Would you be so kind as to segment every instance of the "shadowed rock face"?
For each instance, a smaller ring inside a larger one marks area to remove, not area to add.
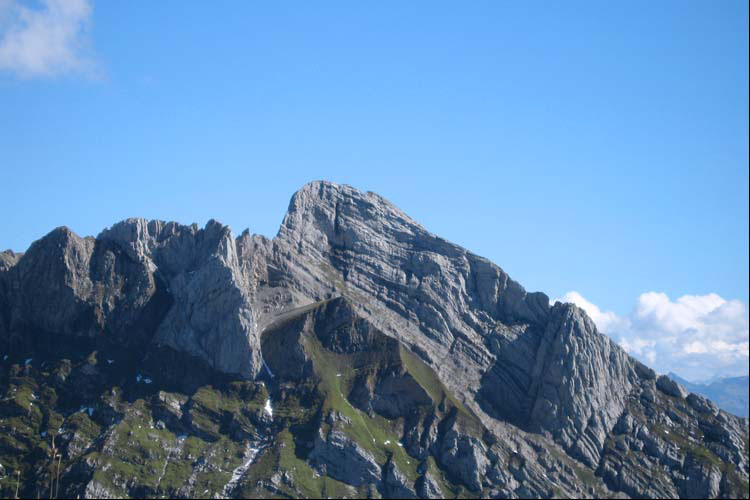
[[[246,232],[235,239],[229,228],[213,220],[203,227],[131,218],[101,232],[96,238],[82,238],[61,227],[34,243],[25,254],[0,253],[0,338],[11,349],[54,351],[67,345],[112,345],[145,353],[164,348],[190,357],[227,377],[301,383],[320,374],[320,363],[301,339],[313,334],[323,349],[337,356],[363,356],[372,350],[391,354],[357,376],[345,397],[356,410],[402,423],[405,443],[415,461],[431,457],[456,481],[472,491],[501,496],[590,495],[590,491],[550,480],[554,467],[536,471],[524,464],[541,460],[540,441],[576,465],[558,465],[580,480],[576,467],[588,469],[597,494],[620,492],[632,496],[675,495],[729,495],[748,481],[747,421],[719,411],[710,401],[690,395],[678,384],[640,364],[600,333],[582,310],[571,304],[550,305],[547,295],[527,292],[492,262],[431,234],[381,196],[326,182],[312,182],[293,196],[277,236],[271,240]],[[434,472],[424,471],[418,480],[405,478],[392,461],[382,463],[342,430],[340,423],[311,431],[311,462],[331,477],[357,487],[376,487],[382,492],[429,496],[442,494]],[[483,430],[477,434],[455,427],[448,410],[440,409],[442,421],[424,409],[439,403],[419,373],[432,372],[441,390]],[[403,348],[419,360],[412,374]]]
[[[259,350],[252,308],[252,285],[240,261],[241,244],[234,239],[229,228],[211,220],[203,230],[158,221],[130,220],[116,225],[100,234],[97,240],[114,242],[124,249],[130,258],[141,263],[155,275],[163,276],[174,303],[154,335],[154,342],[203,358],[212,366],[221,371],[252,377],[259,371]]]
[[[34,243],[17,264],[5,272],[4,280],[7,293],[6,319],[7,335],[24,343],[57,336],[69,336],[87,339],[103,334],[127,345],[150,340],[154,330],[159,325],[170,299],[160,286],[158,278],[141,263],[130,258],[119,246],[88,238],[79,237],[63,226]],[[37,332],[37,338],[27,335],[28,331]]]

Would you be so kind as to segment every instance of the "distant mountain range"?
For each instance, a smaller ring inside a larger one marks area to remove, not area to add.
[[[749,410],[750,376],[718,378],[713,379],[708,383],[692,383],[678,376],[677,374],[671,372],[667,375],[675,381],[681,384],[689,391],[695,393],[705,396],[714,402],[721,408],[738,416],[747,418],[749,414]]]

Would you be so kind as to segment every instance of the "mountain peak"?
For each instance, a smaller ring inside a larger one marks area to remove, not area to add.
[[[97,405],[97,427],[117,430],[112,411],[135,411],[129,402],[140,401],[174,425],[172,437],[189,431],[199,440],[225,439],[209,453],[238,448],[228,442],[236,439],[257,453],[283,437],[270,435],[262,444],[251,442],[243,426],[248,416],[238,409],[257,404],[242,399],[274,394],[260,422],[281,414],[278,426],[290,435],[308,428],[283,447],[310,451],[298,464],[357,488],[369,483],[385,496],[433,495],[454,480],[484,497],[548,496],[560,488],[559,496],[611,495],[613,490],[635,497],[732,496],[747,477],[747,422],[727,414],[642,365],[597,330],[585,311],[572,304],[550,304],[545,293],[529,293],[494,263],[429,232],[380,195],[325,181],[305,184],[293,197],[276,239],[235,237],[228,227],[212,219],[204,227],[137,218],[120,221],[93,238],[81,238],[62,226],[35,243],[22,258],[4,254],[0,283],[0,338],[16,364],[45,354],[47,366],[63,366],[60,349],[86,354],[78,378],[110,395],[125,391],[124,397],[107,410],[98,392],[77,404]],[[229,379],[230,400],[197,394],[165,395],[163,389],[144,398],[140,364],[160,358],[178,360],[152,374],[155,385],[159,377],[183,383],[187,365],[198,367],[196,385]],[[116,356],[127,352],[132,364],[99,379],[94,376],[107,373],[87,360],[104,351],[120,367]],[[118,496],[147,490],[109,490],[100,484],[89,496]],[[449,482],[438,486],[416,464],[435,462],[430,471]],[[202,407],[209,413],[194,420],[191,415]],[[706,436],[706,442],[688,441],[689,436]],[[582,479],[597,487],[579,488]],[[78,381],[67,389],[78,394]]]
[[[14,266],[23,255],[23,253],[17,253],[9,249],[4,251],[0,252],[0,271],[3,271],[9,269]]]
[[[421,226],[388,200],[372,192],[363,192],[351,186],[327,181],[313,181],[300,188],[291,198],[288,209],[279,231],[280,235],[304,234],[310,225],[314,226],[328,237],[336,231],[340,216],[370,224],[377,229],[395,224],[408,232],[427,233]]]

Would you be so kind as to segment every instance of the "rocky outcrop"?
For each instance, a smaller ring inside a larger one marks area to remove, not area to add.
[[[440,461],[451,474],[473,491],[481,491],[482,481],[489,465],[486,446],[475,437],[461,433],[456,428],[451,428],[445,435],[441,442],[439,456]]]
[[[396,465],[392,462],[388,462],[384,470],[383,485],[385,492],[385,496],[388,498],[397,498],[406,499],[417,498],[417,494],[410,482],[403,473],[401,473]]]
[[[738,377],[722,377],[713,380],[709,383],[692,383],[681,378],[677,375],[673,373],[668,373],[667,376],[684,387],[688,392],[693,393],[709,400],[718,407],[728,412],[741,417],[747,418],[750,414],[749,399],[750,401],[750,376],[747,375]]]
[[[417,491],[420,498],[431,499],[436,499],[445,498],[444,494],[440,487],[430,473],[427,473],[418,479],[417,484]]]
[[[266,421],[294,434],[294,459],[277,450],[287,465],[303,458],[319,474],[341,482],[361,494],[438,497],[457,484],[480,496],[587,496],[625,494],[632,496],[731,495],[748,483],[747,424],[633,359],[600,332],[582,310],[571,304],[550,305],[546,294],[527,292],[494,263],[432,234],[380,196],[327,182],[311,182],[295,194],[275,239],[244,233],[235,238],[228,227],[212,220],[205,227],[129,218],[93,237],[82,238],[61,227],[34,243],[25,254],[0,253],[0,337],[12,352],[33,353],[3,369],[32,374],[36,352],[63,367],[53,378],[56,389],[93,394],[104,380],[121,388],[119,364],[160,360],[171,367],[152,394],[140,373],[128,374],[129,401],[98,424],[113,431],[115,418],[132,410],[135,401],[147,401],[162,431],[186,432],[205,442],[250,440],[257,417],[241,411],[253,394],[233,395],[241,403],[184,395],[170,395],[169,387],[200,387],[205,373],[215,382],[263,380],[280,400],[279,424],[268,410]],[[303,496],[302,485],[275,473],[272,478],[254,478],[271,491]],[[67,351],[112,353],[111,366],[88,362],[71,371]],[[86,486],[101,495],[140,491],[94,478]],[[213,464],[198,464],[190,488]],[[376,441],[370,427],[380,425],[384,428]]]
[[[59,228],[35,243],[18,263],[6,272],[7,287],[12,293],[12,300],[8,307],[8,337],[29,331],[93,338],[104,337],[128,344],[154,342],[200,357],[220,371],[252,377],[260,370],[260,351],[252,300],[254,290],[248,277],[253,271],[253,240],[249,238],[234,239],[229,228],[211,220],[204,228],[130,218],[104,231],[96,238],[80,238],[66,228]],[[238,255],[243,252],[242,264]]]
[[[149,340],[169,306],[168,297],[157,277],[140,262],[128,258],[119,246],[89,238],[81,238],[62,226],[34,243],[18,262],[5,273],[6,288],[9,294],[6,312],[7,336],[22,343],[38,342],[54,343],[54,338],[61,336],[91,339],[102,337],[127,345]]]
[[[600,458],[600,452],[608,435],[623,412],[627,396],[631,389],[635,375],[632,361],[624,351],[607,337],[598,333],[594,324],[581,309],[571,304],[556,304],[551,313],[551,317],[540,345],[532,374],[534,401],[531,413],[532,424],[537,430],[548,432],[570,452],[591,467],[596,467]]]
[[[656,381],[656,386],[659,390],[668,395],[679,398],[683,399],[688,396],[688,392],[681,385],[665,375],[660,375]]]
[[[10,296],[9,313],[9,328],[11,336],[14,332],[37,330],[63,335],[88,335],[95,326],[96,317],[95,305],[89,302],[94,288],[89,272],[90,262],[94,248],[94,238],[80,238],[65,227],[60,227],[34,243],[16,265],[11,268],[6,276]]]
[[[123,249],[130,259],[140,263],[153,274],[162,276],[173,304],[154,335],[154,341],[205,359],[212,366],[222,371],[252,377],[260,370],[260,350],[253,311],[252,298],[253,289],[239,258],[246,240],[235,241],[229,228],[211,219],[201,231],[195,226],[182,226],[172,223],[132,219],[116,225],[100,234],[97,241],[113,242]]]
[[[483,375],[495,358],[488,348],[488,335],[505,324],[526,325],[545,322],[548,312],[548,298],[542,294],[529,294],[494,264],[438,237],[431,234],[386,200],[373,193],[363,193],[350,187],[324,182],[312,182],[294,194],[274,245],[287,248],[297,255],[281,266],[295,277],[286,283],[316,300],[325,299],[327,293],[347,296],[359,313],[384,332],[410,346],[438,371],[448,388],[460,393],[479,391]]]
[[[715,415],[717,414],[719,410],[717,406],[712,402],[706,398],[697,394],[691,394],[687,398],[687,402],[692,408],[701,413]]]
[[[22,253],[16,253],[11,250],[6,250],[1,252],[0,253],[0,272],[6,271],[15,265],[22,256]]]
[[[339,430],[333,428],[326,436],[321,429],[315,440],[314,447],[309,457],[312,464],[326,474],[333,478],[354,486],[361,486],[368,483],[379,483],[381,476],[380,467],[372,455],[364,449],[355,441]]]

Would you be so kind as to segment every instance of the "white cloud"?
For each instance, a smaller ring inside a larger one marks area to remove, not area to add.
[[[750,340],[747,305],[737,300],[727,300],[714,293],[703,295],[685,295],[673,301],[665,293],[647,292],[638,297],[632,312],[625,316],[619,316],[612,312],[605,312],[576,292],[568,292],[559,301],[574,303],[586,311],[600,330],[614,339],[628,352],[663,373],[673,371],[688,379],[701,380],[716,376],[730,376],[747,374],[750,354]]]
[[[575,291],[570,291],[558,299],[554,299],[551,303],[560,302],[567,302],[572,303],[583,309],[595,323],[600,331],[607,332],[613,327],[620,323],[621,319],[614,312],[608,311],[602,311],[594,304],[585,299],[581,294]]]
[[[88,30],[91,20],[92,8],[89,0],[43,0],[34,6],[19,0],[0,0],[0,70],[6,70],[25,76],[50,76],[65,73],[82,73],[92,75],[96,67],[88,54]]]

